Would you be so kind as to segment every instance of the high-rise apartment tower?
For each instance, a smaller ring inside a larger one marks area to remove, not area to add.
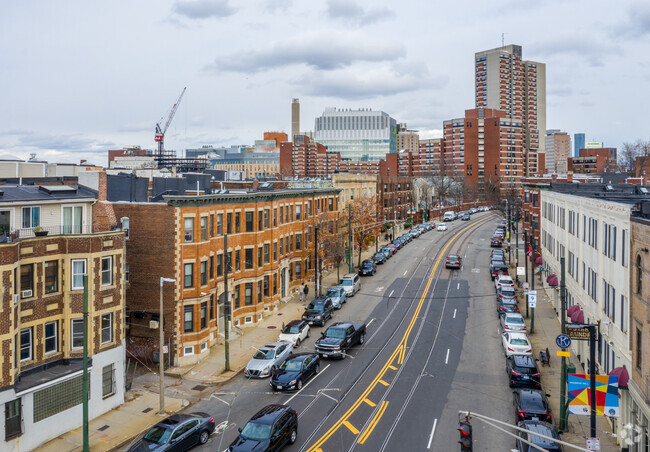
[[[295,136],[300,134],[300,106],[298,98],[293,98],[292,103],[291,112],[292,110],[292,131],[290,141],[293,141]]]

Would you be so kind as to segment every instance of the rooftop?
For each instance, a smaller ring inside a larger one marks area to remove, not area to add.
[[[73,199],[78,199],[97,198],[97,192],[82,186],[60,185],[5,185],[0,187],[0,204],[7,202],[34,201],[66,200]]]
[[[600,199],[630,204],[635,204],[644,201],[650,201],[650,187],[638,185],[630,184],[590,183],[560,182],[550,182],[549,186],[549,190],[554,192],[570,194],[576,196],[580,196]]]

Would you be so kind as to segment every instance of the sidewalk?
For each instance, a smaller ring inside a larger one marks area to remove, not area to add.
[[[231,371],[225,372],[225,347],[223,343],[211,347],[209,355],[199,363],[188,366],[170,368],[165,373],[165,407],[168,414],[177,412],[195,403],[210,392],[214,392],[215,386],[226,383],[243,371],[254,351],[253,346],[258,347],[266,343],[276,341],[284,323],[300,318],[307,303],[300,302],[299,292],[293,292],[278,305],[278,309],[253,327],[242,329],[241,334],[231,336],[230,347],[230,365]],[[134,379],[131,390],[127,391],[125,404],[89,422],[90,449],[94,452],[117,450],[126,447],[135,437],[161,420],[163,416],[158,416],[160,383],[156,368]],[[36,449],[40,452],[70,452],[82,450],[82,433],[80,428],[66,433]],[[336,268],[322,275],[322,292],[338,282]],[[362,260],[369,258],[375,253],[375,247],[372,246],[362,254]],[[316,293],[313,280],[309,284],[309,299],[313,299]],[[347,266],[342,264],[340,270],[341,277],[348,272]],[[378,242],[380,249],[388,242],[382,239]],[[354,256],[355,266],[358,262],[358,256]]]
[[[552,292],[547,292],[538,274],[535,278],[535,288],[537,292],[537,303],[534,314],[534,333],[529,335],[535,357],[539,357],[539,352],[548,348],[550,352],[550,366],[544,366],[538,363],[538,368],[541,374],[543,388],[547,394],[552,395],[548,399],[551,408],[554,424],[559,426],[560,414],[560,399],[561,357],[556,356],[556,351],[560,350],[555,343],[555,339],[561,332],[561,325],[553,307]],[[562,434],[561,440],[586,448],[586,438],[590,436],[590,416],[568,414],[568,430]],[[597,435],[600,440],[601,452],[614,452],[620,450],[616,442],[616,438],[612,436],[612,430],[606,418],[597,416]],[[576,367],[578,373],[586,373],[571,350],[571,357],[567,359],[567,365],[572,362]],[[525,318],[526,314],[525,298],[522,294],[520,306],[521,313]],[[523,251],[523,244],[520,244],[521,252],[518,264],[524,266]],[[530,332],[530,317],[525,320]],[[522,288],[526,277],[520,277]]]

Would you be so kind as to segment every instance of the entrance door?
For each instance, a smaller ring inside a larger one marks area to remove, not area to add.
[[[11,222],[10,224],[11,216],[11,211],[9,210],[3,210],[1,211],[0,212],[0,235],[5,234],[9,234],[11,231]]]

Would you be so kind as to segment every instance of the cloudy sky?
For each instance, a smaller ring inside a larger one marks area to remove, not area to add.
[[[650,2],[546,0],[542,1],[506,0],[456,2],[360,0],[147,0],[127,1],[25,0],[3,3],[0,26],[0,153],[26,157],[33,152],[42,160],[74,162],[83,159],[106,165],[108,150],[131,144],[153,149],[155,123],[165,117],[185,85],[188,89],[166,137],[166,148],[179,150],[205,145],[251,144],[266,131],[290,131],[290,99],[300,97],[302,129],[313,129],[314,120],[326,107],[382,109],[398,120],[422,131],[423,138],[438,136],[443,120],[459,117],[474,104],[474,52],[500,46],[503,32],[506,44],[521,44],[524,58],[547,64],[547,127],[586,133],[588,140],[604,141],[606,145],[618,147],[624,142],[650,138],[647,113],[650,102]]]

